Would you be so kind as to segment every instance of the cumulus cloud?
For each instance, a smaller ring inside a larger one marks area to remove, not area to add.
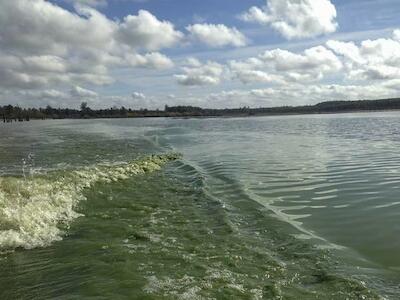
[[[183,74],[174,75],[177,81],[180,85],[189,86],[212,85],[218,85],[221,81],[224,69],[223,65],[212,61],[209,61],[203,64],[196,59],[192,58],[187,61],[185,66],[182,68]]]
[[[400,79],[394,79],[392,80],[384,81],[382,84],[384,87],[392,90],[398,93],[399,91],[400,93]]]
[[[178,43],[183,36],[181,32],[175,30],[172,23],[159,20],[149,12],[141,11],[136,15],[129,15],[121,21],[109,19],[95,9],[87,6],[77,5],[75,14],[45,0],[15,0],[0,2],[0,86],[4,88],[27,89],[46,89],[51,85],[71,86],[89,83],[99,85],[110,84],[114,80],[110,74],[111,69],[119,67],[140,67],[156,69],[173,67],[173,63],[167,56],[155,51],[173,46]]]
[[[58,100],[63,99],[68,99],[70,95],[68,93],[61,91],[53,89],[49,89],[47,90],[24,90],[18,91],[19,95],[31,98],[38,99]]]
[[[137,16],[130,15],[125,17],[119,28],[118,35],[120,41],[125,44],[137,48],[142,48],[150,50],[159,50],[159,49],[173,46],[183,38],[183,34],[175,29],[173,24],[167,21],[160,21],[153,15],[147,11],[143,10],[140,10]]]
[[[123,54],[123,58],[118,60],[118,64],[121,66],[125,66],[140,67],[151,69],[164,69],[171,68],[174,64],[172,60],[168,57],[160,53],[156,52],[152,52],[144,55],[127,53]]]
[[[97,0],[64,0],[76,3],[71,12],[49,1],[41,0],[0,1],[0,101],[19,104],[31,100],[40,105],[78,106],[82,100],[90,102],[91,107],[118,106],[161,108],[168,97],[168,103],[181,103],[206,107],[281,105],[311,103],[327,100],[364,99],[397,96],[400,91],[400,30],[395,30],[391,37],[356,42],[331,40],[324,44],[299,51],[290,51],[283,49],[272,49],[251,57],[223,62],[188,58],[183,64],[177,63],[179,70],[158,72],[156,78],[151,77],[152,71],[174,67],[174,62],[161,51],[176,46],[188,40],[171,22],[159,19],[148,11],[133,12],[120,20],[109,18],[95,8],[107,1]],[[244,20],[264,24],[271,27],[289,39],[312,37],[335,31],[337,27],[335,6],[328,0],[268,0],[266,7],[254,7],[240,17]],[[219,24],[210,24],[194,20],[194,24],[186,27],[189,40],[215,48],[246,46],[248,40],[238,29]],[[156,93],[165,92],[162,97],[136,91],[124,96],[103,96],[95,92],[94,86],[112,84],[115,76],[127,76],[127,68],[144,68],[143,89],[147,91],[151,85],[160,83]],[[178,84],[184,86],[201,86],[201,89],[179,89],[175,92],[170,85],[172,72]],[[208,88],[214,90],[219,83],[224,88],[235,86],[234,90],[205,95]],[[241,84],[246,84],[246,89],[237,88]]]
[[[88,89],[83,88],[79,86],[75,86],[70,90],[70,94],[72,97],[83,98],[97,98],[98,96],[99,95],[95,92]]]
[[[393,34],[393,38],[396,40],[400,41],[400,29],[395,29],[397,30],[394,30]]]
[[[293,84],[281,89],[273,88],[237,89],[210,94],[197,100],[203,105],[206,104],[222,108],[227,107],[234,108],[246,106],[255,107],[260,107],[294,105],[315,104],[323,101],[338,100],[373,99],[392,97],[396,97],[398,92],[385,84],[381,84],[372,86],[358,85],[319,84],[301,85],[303,84]]]
[[[396,32],[395,30],[393,39],[386,39],[366,40],[357,45],[353,42],[332,41],[332,40],[327,42],[327,46],[336,53],[341,56],[345,66],[346,66],[346,78],[353,80],[383,80],[400,79],[400,41],[395,39],[396,37]]]
[[[400,82],[400,41],[397,37],[398,31],[394,30],[392,38],[383,38],[372,40],[365,40],[358,43],[329,40],[326,44],[310,48],[298,53],[280,49],[269,50],[257,56],[242,60],[231,61],[228,63],[231,75],[246,84],[266,84],[275,86],[215,93],[209,96],[209,100],[218,103],[229,103],[233,98],[235,102],[233,106],[241,106],[248,105],[252,106],[267,105],[272,101],[273,105],[298,105],[306,103],[316,103],[322,101],[333,100],[374,99],[390,97],[398,97]],[[324,83],[328,76],[332,76],[332,80],[338,83],[332,84]],[[343,81],[347,84],[338,84]],[[297,99],[301,102],[296,103]]]
[[[330,0],[267,0],[267,7],[260,8],[254,6],[240,16],[241,19],[248,22],[253,22],[270,26],[286,38],[290,39],[307,38],[335,32],[338,26],[335,20],[337,15],[336,9]]]
[[[64,1],[76,4],[81,4],[91,6],[95,6],[93,7],[100,6],[104,6],[108,5],[108,1],[106,0],[64,0]],[[136,2],[140,3],[148,1],[146,0],[116,0],[120,2],[125,1]]]
[[[146,97],[143,93],[137,92],[133,92],[132,95],[132,99],[135,100],[142,100],[146,99]]]
[[[205,44],[210,47],[220,48],[221,47],[228,46],[241,47],[247,45],[247,39],[240,31],[235,28],[230,28],[222,24],[196,24],[185,27],[189,31],[191,38],[195,40]]]
[[[307,49],[302,54],[298,54],[285,50],[279,49],[269,50],[265,52],[257,57],[253,57],[242,61],[230,61],[229,65],[232,74],[244,83],[257,82],[280,84],[284,84],[290,82],[307,82],[320,80],[327,75],[341,70],[342,64],[336,55],[330,50],[323,46],[319,46]]]
[[[91,6],[103,6],[107,5],[107,0],[67,0],[67,2],[70,2],[76,4],[81,4]]]

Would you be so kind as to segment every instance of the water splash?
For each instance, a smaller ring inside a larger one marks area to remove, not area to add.
[[[22,174],[25,179],[28,177],[26,176],[32,177],[34,173],[35,165],[35,154],[32,152],[30,152],[27,157],[27,158],[22,159]]]
[[[162,166],[170,161],[179,159],[180,155],[176,154],[152,155],[151,156],[125,164],[111,166],[107,165],[88,167],[78,170],[59,172],[54,172],[45,176],[25,176],[25,171],[23,178],[13,177],[0,177],[0,250],[20,248],[29,249],[48,246],[55,241],[61,240],[64,232],[72,221],[82,215],[75,211],[77,204],[85,198],[83,191],[97,183],[109,183],[123,180],[135,175],[143,174],[159,170]]]

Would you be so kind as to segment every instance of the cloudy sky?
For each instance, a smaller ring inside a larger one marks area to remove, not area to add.
[[[162,108],[166,105],[191,105],[214,108],[248,106],[252,107],[309,104],[330,100],[371,99],[400,96],[400,0],[47,0],[0,0],[0,105],[11,103],[26,107],[51,105],[57,107],[78,107],[82,101],[87,101],[91,107],[125,106],[135,108]]]

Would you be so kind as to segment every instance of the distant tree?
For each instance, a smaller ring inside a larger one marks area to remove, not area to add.
[[[87,102],[82,102],[80,107],[81,109],[81,117],[88,118],[92,117],[94,116],[93,112],[88,105]]]
[[[400,110],[400,98],[392,98],[394,99],[351,101],[338,101],[322,102],[316,105],[296,106],[267,107],[251,108],[248,105],[240,108],[226,109],[204,109],[199,107],[187,106],[165,106],[165,110],[150,110],[143,108],[136,110],[129,108],[113,106],[112,108],[95,110],[89,109],[87,102],[82,102],[80,109],[54,108],[49,105],[45,108],[23,108],[10,105],[0,106],[0,121],[6,122],[19,121],[34,119],[44,119],[48,118],[57,119],[71,118],[75,119],[84,118],[117,118],[140,117],[181,117],[220,116],[272,115],[283,114],[294,114],[327,113],[344,112],[357,111],[390,110]]]
[[[86,102],[82,102],[80,106],[82,112],[85,112],[88,108],[88,103]]]
[[[53,108],[49,105],[47,105],[45,110],[45,114],[50,117],[52,117],[53,113]]]

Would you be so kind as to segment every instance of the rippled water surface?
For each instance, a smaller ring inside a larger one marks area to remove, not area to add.
[[[27,123],[0,125],[0,299],[400,299],[400,113],[370,113],[360,114],[222,119],[146,119],[37,121]],[[181,157],[169,153],[181,153]]]

